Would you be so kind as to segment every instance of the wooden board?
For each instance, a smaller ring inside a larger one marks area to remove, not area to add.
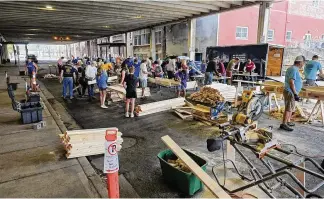
[[[161,101],[145,104],[144,104],[137,106],[143,111],[139,112],[139,116],[143,115],[147,115],[147,113],[151,114],[152,113],[158,112],[166,110],[169,110],[176,106],[181,106],[185,105],[184,98],[176,98],[172,99]]]
[[[268,55],[268,59],[266,71],[266,75],[269,76],[280,76],[281,74],[281,70],[283,58],[283,48],[280,48],[272,47],[270,45]]]
[[[166,135],[161,138],[164,143],[169,147],[178,158],[182,160],[185,164],[202,182],[212,193],[215,197],[220,198],[231,198],[217,183],[217,182],[210,177],[202,168],[185,153],[168,135]]]

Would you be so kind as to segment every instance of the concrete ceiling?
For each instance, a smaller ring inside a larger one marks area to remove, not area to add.
[[[244,1],[237,0],[233,1],[201,0],[192,1],[182,0],[108,0],[106,1],[0,1],[0,33],[5,37],[7,41],[13,41],[17,42],[26,41],[32,43],[70,43],[119,34],[140,29],[172,23],[225,11],[235,9],[260,3],[261,2],[252,0]],[[57,40],[63,39],[62,42]]]

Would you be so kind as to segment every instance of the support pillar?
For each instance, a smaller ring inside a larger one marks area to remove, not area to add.
[[[132,46],[133,41],[133,37],[132,32],[128,32],[126,35],[126,46],[127,56],[134,56],[133,51],[133,44]]]
[[[114,53],[113,49],[115,48],[110,46],[109,45],[110,53],[111,57]],[[111,35],[109,38],[109,43],[113,43],[113,39]]]
[[[153,28],[149,31],[151,31],[151,34],[150,41],[151,39],[150,44],[150,49],[152,60],[156,60],[156,47],[155,32],[155,28]]]
[[[127,33],[124,33],[123,36],[123,41],[126,45],[124,46],[123,47],[123,53],[125,58],[127,58],[128,57],[127,50]]]
[[[162,53],[162,57],[163,59],[166,58],[166,26],[164,26],[162,32],[162,39],[161,43]]]
[[[25,44],[25,48],[26,58],[28,57],[28,49],[27,44]]]
[[[90,41],[86,41],[86,47],[87,57],[91,57],[91,49],[90,44],[91,46]]]
[[[191,60],[195,60],[195,48],[196,32],[196,19],[192,19],[189,21],[188,42],[188,52],[189,50],[188,56],[190,59]]]
[[[267,43],[267,35],[269,23],[270,15],[270,8],[271,4],[270,2],[262,1],[259,8],[258,29],[257,36],[257,43]]]

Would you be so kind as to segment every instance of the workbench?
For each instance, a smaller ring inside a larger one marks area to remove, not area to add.
[[[322,118],[322,123],[324,126],[324,107],[323,103],[324,99],[324,86],[319,86],[317,87],[304,87],[302,91],[301,91],[299,95],[302,97],[310,99],[316,99],[317,101],[309,117],[308,118],[307,122],[310,122],[313,118],[315,113],[316,116],[319,112],[320,111]]]

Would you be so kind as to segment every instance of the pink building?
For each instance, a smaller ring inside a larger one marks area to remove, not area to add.
[[[294,47],[295,46],[300,46],[300,44],[308,44],[308,48],[311,42],[314,48],[324,48],[324,1],[318,0],[314,0],[312,1],[284,1],[273,3],[271,7],[268,34],[268,43],[276,44]],[[218,45],[253,44],[257,42],[257,32],[258,24],[259,6],[254,6],[233,11],[220,13],[219,26]]]

